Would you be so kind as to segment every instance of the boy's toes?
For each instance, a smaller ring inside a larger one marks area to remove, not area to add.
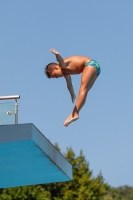
[[[67,119],[64,123],[64,126],[68,126],[67,121]]]

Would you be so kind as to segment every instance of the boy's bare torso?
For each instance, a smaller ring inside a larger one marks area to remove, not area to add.
[[[83,69],[84,69],[85,65],[86,62],[92,60],[88,57],[82,56],[72,56],[64,59],[65,66],[66,67],[62,69],[63,73],[64,76],[78,74],[82,73]]]

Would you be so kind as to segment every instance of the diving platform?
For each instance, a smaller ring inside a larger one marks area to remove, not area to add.
[[[20,186],[24,186],[38,184],[44,184],[51,183],[68,181],[72,180],[72,166],[66,159],[52,144],[36,127],[35,125],[31,123],[23,124],[19,124],[10,124],[0,125],[0,188],[7,188]]]
[[[31,185],[38,184],[44,184],[51,183],[68,181],[72,180],[72,166],[66,159],[42,133],[37,129],[35,125],[31,123],[23,124],[18,124],[18,104],[17,100],[20,99],[20,95],[11,95],[9,96],[0,96],[0,101],[7,100],[15,100],[15,102],[4,102],[0,103],[0,188],[9,188],[14,187]]]

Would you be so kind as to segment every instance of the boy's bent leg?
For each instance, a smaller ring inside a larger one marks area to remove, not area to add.
[[[88,93],[89,91],[92,87],[98,76],[94,77],[94,78],[88,89]],[[86,99],[85,99],[80,109],[81,110],[84,105],[86,101]]]
[[[89,89],[91,88],[97,77],[97,71],[94,67],[90,66],[88,66],[84,68],[81,79],[81,84],[78,96],[75,107],[74,107],[73,111],[64,123],[64,126],[67,126],[72,122],[78,119],[79,117],[79,112],[80,110],[83,106],[85,102],[87,95]]]

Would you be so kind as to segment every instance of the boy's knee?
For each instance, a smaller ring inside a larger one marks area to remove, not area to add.
[[[88,87],[83,85],[82,86],[81,84],[80,91],[84,92],[88,91]]]
[[[88,90],[88,88],[81,87],[79,91],[79,93],[85,95],[83,94],[87,94]]]

